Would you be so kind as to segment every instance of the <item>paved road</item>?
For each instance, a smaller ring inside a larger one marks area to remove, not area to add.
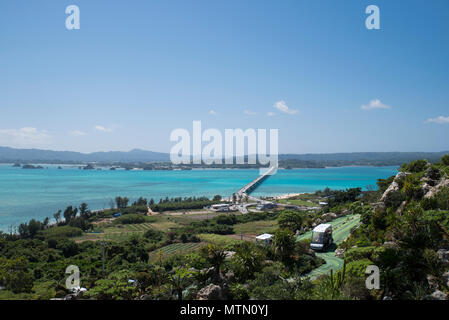
[[[360,215],[348,215],[343,217],[338,218],[330,222],[332,226],[333,230],[333,237],[334,241],[337,245],[344,241],[350,234],[351,229],[356,226],[357,226],[360,221]],[[332,268],[334,272],[340,269],[343,265],[343,260],[335,256],[335,252],[333,251],[331,252],[317,252],[316,255],[324,259],[327,262],[305,276],[313,279],[325,273],[329,273]],[[311,238],[311,231],[297,237],[297,241]]]

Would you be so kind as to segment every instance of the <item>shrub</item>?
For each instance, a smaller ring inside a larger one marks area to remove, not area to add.
[[[158,242],[162,240],[164,235],[164,233],[158,230],[153,229],[149,229],[144,233],[144,237],[148,239],[153,242]]]
[[[346,273],[348,277],[361,278],[365,278],[366,276],[365,272],[368,266],[373,264],[374,263],[370,260],[365,258],[363,259],[354,261],[347,263],[346,268]]]
[[[443,210],[449,210],[449,187],[446,187],[442,189],[435,195],[435,197],[437,204],[437,208]]]
[[[441,159],[442,164],[446,166],[449,166],[449,154],[445,154]]]
[[[51,227],[41,232],[45,239],[53,239],[66,238],[79,236],[83,233],[81,229],[76,227],[66,226],[59,226],[55,227]]]
[[[136,214],[127,214],[122,216],[121,216],[115,220],[114,219],[114,223],[123,224],[137,224],[146,222],[146,217],[142,215]]]
[[[229,215],[220,215],[215,218],[216,223],[221,224],[229,225],[233,225],[237,223],[237,220],[235,215],[233,214]]]
[[[400,169],[402,171],[410,172],[412,173],[416,173],[421,172],[425,170],[428,162],[426,161],[428,160],[415,160],[417,161],[413,161],[408,164],[403,164]]]
[[[388,193],[386,198],[384,202],[386,206],[387,207],[395,209],[399,207],[399,206],[405,199],[404,195],[399,191],[393,191]]]
[[[233,283],[230,287],[229,292],[231,300],[248,300],[249,298],[249,293],[247,288],[242,284],[237,283]]]
[[[346,251],[345,254],[345,258],[348,263],[355,261],[364,259],[368,259],[372,261],[376,261],[379,257],[386,249],[383,247],[368,246],[366,247],[360,247],[352,248]]]
[[[438,202],[436,198],[434,197],[432,198],[423,198],[420,203],[421,207],[425,210],[428,210],[437,209],[438,205]]]
[[[429,167],[426,172],[426,176],[433,180],[439,180],[441,178],[441,174],[439,169],[434,165],[433,165]]]
[[[423,194],[423,192],[421,188],[420,183],[418,179],[412,175],[408,175],[405,179],[403,189],[402,189],[404,193],[408,200],[418,199],[422,198]]]

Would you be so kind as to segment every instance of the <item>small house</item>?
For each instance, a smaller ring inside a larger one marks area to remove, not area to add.
[[[264,210],[276,208],[277,205],[275,203],[271,202],[264,202],[266,203],[261,203],[257,204],[256,208],[258,209],[256,210]]]
[[[271,244],[273,240],[273,236],[272,234],[264,233],[266,234],[262,234],[256,237],[256,241],[257,243],[261,243],[265,245],[271,245]]]
[[[231,211],[230,206],[229,204],[215,204],[211,206],[211,208],[212,210],[218,212],[226,212]]]

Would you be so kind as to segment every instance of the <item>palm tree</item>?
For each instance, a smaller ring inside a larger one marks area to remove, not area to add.
[[[207,248],[207,256],[206,258],[207,262],[211,264],[214,268],[215,274],[217,278],[220,274],[220,271],[221,267],[225,261],[226,257],[227,256],[225,251],[214,244],[209,244]]]
[[[187,268],[178,267],[173,270],[173,273],[169,275],[169,282],[173,289],[177,294],[178,298],[178,300],[182,300],[183,298],[183,291],[190,283],[190,281],[193,275],[191,270],[187,269]]]

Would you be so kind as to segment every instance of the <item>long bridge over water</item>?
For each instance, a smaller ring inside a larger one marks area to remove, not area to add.
[[[240,189],[238,190],[237,194],[239,197],[243,197],[250,194],[253,190],[273,173],[277,168],[275,167],[270,167],[261,175],[260,175],[249,183]]]

